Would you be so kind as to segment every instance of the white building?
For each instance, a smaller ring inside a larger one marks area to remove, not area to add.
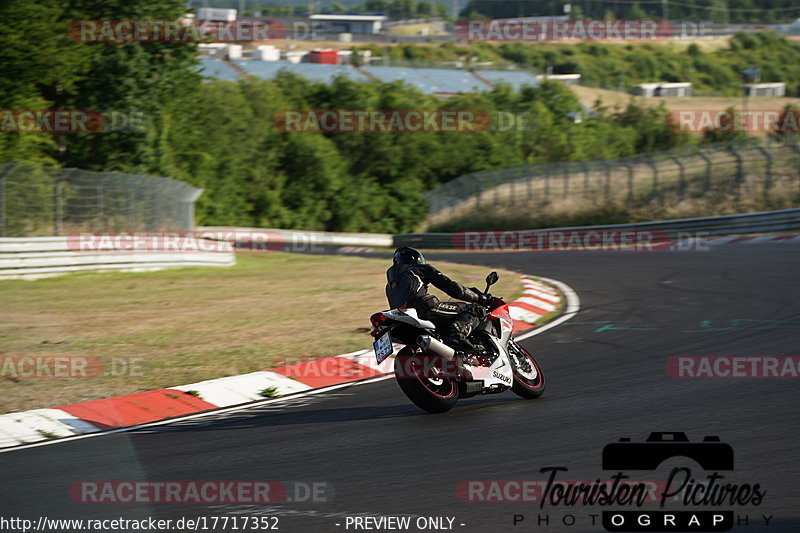
[[[381,32],[388,17],[381,15],[334,14],[314,14],[309,17],[314,31],[324,33],[341,33],[376,34]]]
[[[542,75],[537,75],[536,78],[541,82],[542,80],[559,81],[571,85],[580,85],[581,79],[581,74],[546,74]]]
[[[743,88],[747,97],[781,97],[785,96],[786,86],[784,82],[775,82],[773,83],[751,83],[742,85]]]
[[[224,21],[231,22],[237,19],[237,9],[213,8],[198,8],[196,16],[197,20]]]
[[[688,97],[692,96],[692,82],[676,82],[672,83],[660,82],[658,83],[646,83],[637,85],[635,93],[646,98],[657,97]]]

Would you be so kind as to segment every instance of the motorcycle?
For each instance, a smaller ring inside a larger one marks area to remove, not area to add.
[[[452,409],[459,399],[484,394],[500,393],[510,389],[522,398],[533,399],[541,396],[545,389],[545,377],[536,359],[512,338],[513,324],[507,303],[501,298],[493,296],[485,318],[470,336],[472,342],[481,344],[485,351],[479,355],[464,358],[456,355],[455,350],[447,344],[432,321],[420,319],[415,309],[392,309],[371,315],[371,334],[375,340],[373,347],[377,362],[381,363],[394,353],[393,343],[404,344],[395,357],[394,366],[395,377],[401,389],[414,404],[430,413],[441,413]],[[495,271],[486,277],[485,295],[500,278]]]

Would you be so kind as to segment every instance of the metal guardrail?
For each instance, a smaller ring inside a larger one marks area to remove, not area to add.
[[[680,219],[639,223],[596,226],[569,227],[501,232],[491,232],[497,234],[505,234],[518,236],[549,232],[606,232],[643,231],[658,232],[666,238],[672,240],[684,239],[692,237],[741,235],[748,234],[800,232],[800,209],[786,209],[782,210],[723,216]],[[462,232],[460,233],[424,233],[395,235],[394,246],[410,246],[431,249],[454,249],[464,242],[463,238],[456,238],[466,233],[483,234],[488,232]],[[511,239],[512,242],[521,242],[521,239]]]
[[[160,243],[157,247],[144,251],[133,251],[119,248],[110,250],[103,246],[88,250],[80,250],[79,236],[69,237],[6,238],[0,238],[0,280],[13,279],[36,279],[78,272],[114,270],[119,271],[150,271],[173,267],[202,266],[233,266],[236,261],[232,246],[222,246],[219,242],[196,239],[183,240],[181,245],[184,249],[189,248],[194,251],[181,251],[174,247]]]
[[[267,246],[273,244],[282,246],[285,251],[295,251],[299,252],[308,251],[308,247],[325,246],[392,247],[395,238],[390,234],[358,233],[346,233],[257,228],[233,227],[209,227],[198,227],[196,232],[198,236],[223,240],[236,243],[245,249],[250,245],[263,244]]]
[[[265,244],[264,249],[298,252],[314,251],[313,247],[320,246],[329,252],[331,247],[349,246],[391,248],[410,246],[427,249],[453,249],[459,247],[465,233],[484,234],[488,232],[386,234],[358,233],[342,233],[235,227],[198,227],[196,235],[235,243],[241,249],[259,249],[258,244]],[[717,236],[773,233],[800,232],[800,208],[723,216],[681,219],[625,224],[553,228],[530,230],[496,231],[489,233],[516,235],[528,235],[547,232],[590,231],[602,232],[651,231],[670,239],[679,239],[694,236]]]

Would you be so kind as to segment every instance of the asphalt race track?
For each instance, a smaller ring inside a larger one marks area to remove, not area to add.
[[[643,442],[651,432],[685,432],[694,443],[712,434],[734,447],[735,470],[720,473],[733,485],[758,485],[766,492],[760,504],[682,507],[676,509],[731,510],[748,524],[734,525],[734,531],[800,532],[800,379],[690,379],[669,377],[665,365],[672,356],[800,356],[800,246],[778,245],[727,245],[703,252],[619,253],[501,253],[445,254],[430,257],[508,268],[561,280],[577,291],[582,309],[574,319],[522,343],[540,359],[548,380],[545,397],[527,402],[510,393],[467,399],[445,415],[425,415],[405,398],[393,379],[365,384],[221,415],[0,454],[0,506],[4,516],[63,518],[170,518],[226,515],[279,517],[280,532],[357,531],[346,527],[346,516],[409,515],[416,517],[454,516],[454,531],[511,531],[605,531],[591,520],[605,509],[598,506],[539,506],[538,502],[471,502],[458,499],[455,488],[464,480],[545,480],[541,467],[565,467],[560,480],[608,479],[614,473],[601,470],[602,447],[623,437]],[[83,480],[280,480],[286,482],[325,482],[328,501],[261,505],[90,504],[73,502],[67,492],[71,484]],[[635,479],[664,479],[673,466],[689,466],[698,481],[708,475],[693,461],[673,457],[654,472],[627,472]],[[525,518],[514,527],[514,514]],[[772,518],[766,527],[762,515]]]

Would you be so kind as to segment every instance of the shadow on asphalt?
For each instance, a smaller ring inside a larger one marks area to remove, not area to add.
[[[217,418],[212,415],[207,418],[175,422],[168,425],[146,428],[133,432],[171,432],[217,430],[221,429],[232,430],[239,428],[262,428],[299,425],[328,424],[338,422],[351,422],[388,419],[417,418],[430,420],[468,416],[476,411],[522,400],[510,395],[498,396],[483,396],[461,400],[454,409],[447,413],[436,415],[426,413],[411,403],[393,405],[308,409],[298,409],[288,405],[280,410],[275,406],[260,406],[239,414],[220,414]]]

